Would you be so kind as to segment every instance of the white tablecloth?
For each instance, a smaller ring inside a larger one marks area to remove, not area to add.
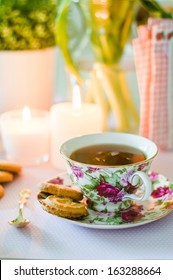
[[[39,182],[56,176],[59,173],[48,163],[36,167],[28,168],[24,168],[21,176],[16,178],[14,182],[5,185],[6,194],[0,201],[0,259],[59,259],[63,260],[74,259],[163,259],[173,259],[173,212],[159,220],[142,226],[126,229],[121,229],[107,230],[83,228],[72,224],[67,221],[44,212],[41,207],[36,198]],[[8,220],[14,218],[18,211],[18,206],[19,190],[25,187],[31,189],[32,193],[24,209],[24,216],[31,220],[31,224],[25,228],[21,229],[14,228],[8,224]],[[173,153],[159,153],[157,157],[152,164],[152,169],[164,175],[173,181]]]

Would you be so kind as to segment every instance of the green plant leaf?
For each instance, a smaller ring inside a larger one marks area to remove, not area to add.
[[[57,45],[59,46],[61,50],[66,64],[70,72],[75,76],[79,83],[83,82],[78,69],[73,60],[72,54],[69,47],[70,40],[69,31],[68,33],[69,25],[68,16],[70,12],[71,2],[71,0],[60,0],[60,2],[58,6],[58,12],[57,16],[56,23],[55,37]]]
[[[159,3],[157,1],[153,0],[137,0],[149,13],[154,15],[155,16],[159,15],[162,18],[172,18],[172,15],[164,10],[160,4],[159,6]]]

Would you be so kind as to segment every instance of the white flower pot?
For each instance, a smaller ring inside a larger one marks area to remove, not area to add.
[[[22,108],[26,106],[43,109],[49,109],[53,102],[54,83],[55,71],[55,64],[56,48],[52,47],[47,49],[39,50],[13,51],[1,51],[0,54],[0,112],[2,112],[13,109]]]

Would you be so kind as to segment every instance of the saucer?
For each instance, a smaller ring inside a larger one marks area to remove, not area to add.
[[[107,213],[95,211],[88,208],[89,215],[86,217],[79,220],[75,219],[70,219],[59,217],[57,218],[63,219],[73,224],[80,226],[89,228],[102,229],[118,229],[129,228],[138,226],[153,222],[162,218],[169,214],[173,209],[173,183],[169,181],[166,177],[161,174],[155,172],[151,172],[148,174],[152,182],[152,192],[148,200],[144,202],[136,202],[129,208],[118,213]],[[63,185],[69,186],[72,184],[69,175],[66,173],[62,173],[57,176],[59,180]]]

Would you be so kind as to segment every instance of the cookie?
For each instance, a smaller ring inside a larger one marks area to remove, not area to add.
[[[73,199],[66,197],[57,197],[54,195],[48,195],[45,199],[44,197],[44,193],[42,197],[42,193],[39,193],[37,198],[42,205],[43,210],[44,210],[51,214],[66,218],[72,218],[70,219],[77,218],[81,218],[87,215],[88,215],[88,210],[87,212],[86,205],[82,202],[74,202]]]
[[[5,192],[5,191],[2,185],[0,185],[0,198],[2,198],[4,196]]]
[[[16,163],[4,161],[0,160],[0,170],[5,171],[11,172],[13,173],[17,173],[17,174],[21,172],[22,168],[22,166]]]
[[[68,187],[64,185],[59,184],[55,184],[47,182],[43,182],[40,187],[40,189],[43,193],[44,192],[54,195],[58,197],[68,197],[74,200],[79,201],[83,199],[83,195],[80,190],[72,188],[73,187]]]
[[[9,172],[5,171],[0,171],[0,183],[11,182],[13,179],[13,174]]]

